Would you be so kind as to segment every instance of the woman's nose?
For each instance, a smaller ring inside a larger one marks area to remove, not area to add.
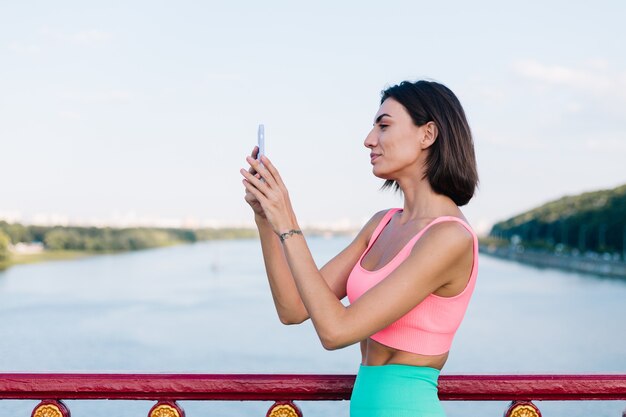
[[[372,147],[376,146],[377,140],[376,136],[374,132],[374,129],[372,129],[366,137],[364,141],[364,146],[368,148],[372,148]]]

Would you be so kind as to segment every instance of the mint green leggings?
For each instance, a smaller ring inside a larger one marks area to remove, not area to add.
[[[369,366],[361,365],[353,389],[350,406],[350,417],[446,417],[437,395],[437,382],[440,370],[434,368],[392,364],[380,366]]]

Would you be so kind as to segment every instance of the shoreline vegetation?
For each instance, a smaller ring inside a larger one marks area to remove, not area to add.
[[[0,221],[0,271],[15,265],[58,260],[69,260],[104,254],[122,253],[146,249],[193,243],[212,240],[247,239],[259,237],[256,228],[234,227],[195,229],[149,228],[143,227],[129,228],[57,226],[47,226],[25,225]],[[352,235],[353,231],[334,231],[314,228],[304,230],[310,236],[330,237],[340,235]]]
[[[626,278],[626,184],[613,189],[594,191],[572,196],[566,196],[547,203],[494,225],[487,237],[481,240],[481,249],[483,253],[497,257],[542,267],[549,267],[610,277]]]
[[[492,238],[480,239],[480,252],[488,256],[517,262],[542,268],[549,268],[582,273],[611,278],[626,278],[626,263],[614,254],[601,254],[593,252],[580,253],[579,251],[561,252],[548,251],[544,249],[532,248],[527,248],[520,244],[512,244],[507,241],[494,241]]]
[[[101,254],[121,253],[140,250],[219,239],[252,238],[257,235],[257,231],[250,228],[227,228],[187,229],[159,228],[116,228],[46,226],[25,225],[0,221],[0,270],[19,264],[58,260],[74,259]]]

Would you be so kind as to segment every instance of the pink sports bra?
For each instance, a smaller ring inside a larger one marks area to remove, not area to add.
[[[467,223],[457,217],[449,216],[444,216],[436,218],[413,237],[388,264],[377,270],[371,271],[365,269],[360,265],[364,257],[394,214],[402,209],[390,209],[381,220],[371,237],[367,247],[350,273],[347,283],[347,293],[350,303],[355,302],[358,298],[385,278],[408,257],[415,243],[428,228],[437,223],[448,221],[455,221],[463,225],[472,235],[474,240],[473,249],[473,264],[468,282],[464,290],[460,294],[450,297],[444,297],[431,294],[405,315],[387,327],[372,335],[371,339],[390,347],[400,350],[423,355],[438,355],[449,351],[454,335],[464,316],[471,296],[474,289],[478,270],[478,243],[476,235]]]

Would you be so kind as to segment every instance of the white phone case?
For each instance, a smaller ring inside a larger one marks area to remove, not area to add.
[[[260,159],[261,155],[265,155],[265,138],[264,125],[260,124],[258,128],[258,143],[259,151],[256,159]]]

